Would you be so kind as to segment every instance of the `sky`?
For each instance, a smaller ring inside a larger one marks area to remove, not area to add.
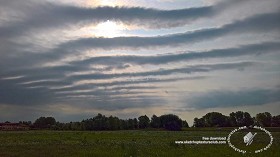
[[[240,110],[249,112],[253,117],[257,113],[268,111],[273,115],[280,115],[280,5],[279,0],[126,0],[0,0],[0,121],[11,121],[28,120],[32,121],[41,116],[53,116],[60,122],[78,121],[92,117],[99,113],[116,116],[124,119],[147,115],[175,114],[186,120],[192,125],[193,119],[214,111],[226,114]]]

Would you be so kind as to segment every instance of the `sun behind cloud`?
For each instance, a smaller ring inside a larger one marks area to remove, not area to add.
[[[124,29],[122,25],[118,25],[117,23],[113,21],[108,20],[105,22],[100,23],[95,26],[91,27],[87,29],[88,33],[92,36],[101,37],[111,38],[123,35],[122,30]]]
[[[107,20],[97,24],[89,25],[86,26],[71,32],[72,35],[77,37],[98,37],[111,38],[118,37],[123,36],[121,37],[127,36],[131,36],[131,34],[126,31],[130,29],[129,26],[125,25],[122,23],[109,20]]]

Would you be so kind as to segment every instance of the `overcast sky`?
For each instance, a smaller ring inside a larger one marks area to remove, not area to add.
[[[65,122],[72,121],[79,121],[85,118],[89,118],[99,113],[117,116],[121,118],[133,118],[145,114],[149,116],[172,113],[178,115],[192,124],[193,118],[202,116],[211,111],[217,111],[226,114],[240,110],[247,111],[254,117],[256,113],[268,111],[275,115],[280,114],[280,5],[279,0],[160,0],[27,0],[0,0],[0,121],[34,120],[40,116],[54,116],[57,120]]]

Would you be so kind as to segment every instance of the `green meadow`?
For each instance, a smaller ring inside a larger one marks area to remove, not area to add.
[[[175,144],[175,141],[196,140],[200,140],[204,137],[227,137],[232,129],[228,128],[217,129],[215,128],[207,128],[199,129],[187,128],[182,131],[146,130],[116,131],[0,131],[0,156],[3,157],[59,157],[63,156],[70,157],[104,157],[108,156],[125,157],[133,157],[140,156],[147,157],[151,156],[160,157],[171,157],[186,156],[200,157],[215,156],[231,157],[248,156],[271,157],[280,157],[280,133],[279,129],[270,130],[274,139],[272,146],[267,150],[257,154],[242,154],[235,151],[226,144],[213,145],[207,144]],[[244,147],[243,139],[237,139],[235,138],[231,141],[240,148]],[[251,145],[251,149],[262,147],[267,145],[257,140]],[[261,133],[258,134],[262,135],[257,138],[263,138],[266,142],[267,137]],[[243,132],[239,132],[237,135],[243,136]]]

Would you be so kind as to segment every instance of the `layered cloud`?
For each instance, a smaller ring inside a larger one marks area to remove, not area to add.
[[[61,3],[56,4],[42,1],[40,2],[31,0],[19,1],[1,0],[1,7],[4,11],[7,17],[3,17],[8,24],[4,27],[0,28],[1,37],[10,37],[20,35],[33,30],[34,29],[46,29],[69,26],[70,25],[84,26],[88,24],[95,24],[109,20],[112,20],[118,22],[151,28],[160,28],[177,27],[191,22],[201,18],[208,18],[218,14],[219,13],[237,3],[242,3],[242,1],[234,1],[222,2],[212,6],[204,6],[195,8],[191,8],[172,10],[163,10],[139,7],[112,7],[106,6],[93,8],[87,7],[81,7],[63,4]],[[32,16],[35,12],[37,16]],[[9,11],[13,8],[13,12]],[[9,25],[9,20],[11,21]]]
[[[280,76],[279,66],[280,52],[280,17],[279,6],[276,0],[270,0],[265,3],[259,0],[219,1],[215,3],[206,3],[200,1],[191,6],[174,7],[175,5],[154,8],[132,5],[89,6],[77,5],[63,1],[42,1],[28,0],[24,1],[14,0],[0,0],[0,107],[16,110],[23,107],[34,108],[42,113],[51,114],[58,114],[54,110],[55,106],[62,111],[79,111],[85,109],[93,111],[103,111],[111,114],[115,112],[124,115],[132,115],[127,111],[146,110],[153,108],[158,108],[157,113],[173,112],[172,108],[181,108],[198,110],[203,109],[263,105],[270,103],[279,103],[279,83],[273,79]],[[231,85],[233,78],[240,78],[239,83]],[[11,113],[8,117],[15,118],[16,113]],[[183,3],[174,1],[174,5]],[[5,118],[0,116],[0,121]],[[249,10],[253,6],[255,10]]]
[[[168,46],[177,46],[196,43],[204,41],[208,41],[212,39],[220,38],[227,35],[239,33],[241,34],[250,32],[259,33],[264,32],[262,33],[272,32],[279,33],[280,22],[278,22],[279,16],[279,12],[275,12],[277,13],[272,13],[254,16],[240,21],[236,21],[218,28],[211,28],[188,32],[184,33],[160,36],[154,37],[126,37],[104,38],[81,38],[77,40],[73,40],[63,43],[59,45],[55,48],[47,51],[40,52],[29,54],[23,51],[21,54],[17,54],[19,59],[22,64],[26,64],[24,57],[25,58],[30,58],[34,63],[39,62],[41,65],[43,61],[48,62],[55,59],[60,59],[67,55],[80,54],[87,50],[100,49],[106,50],[119,49],[124,49],[122,48],[131,49],[156,48]],[[3,51],[13,51],[17,52],[19,50],[14,50],[9,48],[7,49],[5,45],[3,45]],[[274,43],[266,43],[271,45],[271,49],[275,48]],[[5,61],[2,61],[6,64],[2,66],[6,66],[10,63],[5,63]],[[264,45],[266,49],[270,45]],[[26,63],[29,64],[30,62]]]
[[[241,106],[262,105],[270,103],[278,103],[280,100],[280,90],[278,89],[242,89],[244,90],[236,91],[224,90],[212,91],[205,93],[201,93],[193,94],[191,98],[185,102],[188,104],[187,107],[196,108],[196,109],[215,108],[222,107]]]

